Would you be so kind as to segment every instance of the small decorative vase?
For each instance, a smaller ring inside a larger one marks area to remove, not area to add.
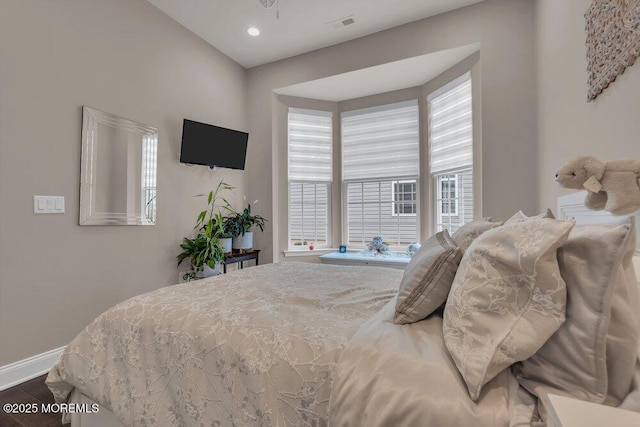
[[[233,249],[245,251],[249,249],[253,248],[253,232],[249,231],[242,235],[234,236],[232,245]]]

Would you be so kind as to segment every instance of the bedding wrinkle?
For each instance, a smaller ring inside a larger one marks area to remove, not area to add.
[[[353,337],[341,355],[335,374],[329,409],[329,425],[334,426],[394,426],[402,427],[425,426],[508,426],[508,371],[503,372],[487,385],[477,403],[470,400],[464,383],[445,347],[442,332],[442,316],[433,315],[424,320],[410,324],[398,325],[393,323],[396,302],[394,298],[363,325]]]

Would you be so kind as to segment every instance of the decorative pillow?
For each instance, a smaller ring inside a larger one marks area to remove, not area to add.
[[[564,322],[566,305],[566,285],[560,274],[557,258],[557,250],[565,241],[575,223],[545,218],[533,218],[524,221],[516,222],[485,232],[472,243],[462,259],[445,307],[443,330],[445,343],[468,388],[471,399],[475,401],[479,398],[482,387],[504,369],[514,363],[528,358],[534,354],[560,326]]]
[[[412,323],[424,319],[441,306],[446,300],[463,252],[450,237],[448,231],[445,230],[434,235],[424,242],[420,248],[414,255],[405,269],[398,295],[394,320],[395,324],[403,324]]]
[[[523,221],[532,218],[547,218],[556,219],[551,209],[547,208],[546,212],[541,213],[532,217],[529,217],[520,210],[517,212],[510,218],[504,224],[509,224],[515,222]]]
[[[627,315],[611,305],[614,293],[619,292],[626,294],[625,278],[622,272],[622,261],[627,251],[628,243],[632,242],[631,255],[636,240],[632,238],[633,230],[629,224],[615,226],[605,225],[576,226],[570,234],[566,243],[558,252],[560,271],[566,282],[568,297],[566,321],[537,353],[514,368],[517,379],[530,392],[539,396],[548,393],[562,394],[602,404],[607,396],[608,384],[607,361],[607,332],[610,328],[615,334],[614,345],[623,357],[620,362],[627,366],[621,370],[631,370],[623,386],[625,397],[630,389],[637,350],[637,328],[631,331],[626,328],[623,320]],[[629,357],[624,357],[625,338],[616,335],[623,332],[635,338],[628,349]],[[610,323],[610,311],[612,321],[615,313],[616,321]],[[617,378],[617,383],[624,382],[624,378]],[[621,309],[625,304],[622,300]]]
[[[481,219],[472,221],[465,224],[453,233],[452,238],[461,249],[463,254],[475,239],[483,233],[491,229],[501,226],[503,222],[492,222],[490,218],[483,218]]]
[[[633,257],[636,246],[636,233],[635,218],[631,217],[629,223],[630,231],[627,237],[621,264],[618,269],[616,284],[614,288],[611,304],[609,325],[606,341],[606,352],[608,383],[607,397],[604,403],[611,406],[619,406],[629,393],[632,386],[633,378],[636,371],[636,361],[640,346],[640,314],[639,310],[640,304],[639,290],[633,262]]]

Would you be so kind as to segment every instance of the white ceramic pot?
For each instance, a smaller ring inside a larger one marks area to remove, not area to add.
[[[220,268],[220,264],[216,262],[216,268],[214,269],[210,268],[207,264],[204,264],[201,274],[202,277],[206,277],[215,276],[221,274]]]
[[[242,235],[234,236],[232,245],[233,249],[244,250],[253,248],[253,232],[249,231]]]
[[[218,240],[222,249],[225,254],[232,252],[232,238],[219,238]]]

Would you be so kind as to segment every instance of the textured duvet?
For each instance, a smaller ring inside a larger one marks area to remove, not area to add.
[[[150,426],[272,425],[321,426],[327,423],[329,399],[334,371],[341,352],[360,326],[396,294],[403,271],[373,267],[350,267],[316,264],[280,263],[255,267],[205,280],[163,288],[128,300],[108,310],[83,330],[67,347],[62,357],[46,380],[58,402],[65,401],[74,387],[113,412],[125,425]]]

